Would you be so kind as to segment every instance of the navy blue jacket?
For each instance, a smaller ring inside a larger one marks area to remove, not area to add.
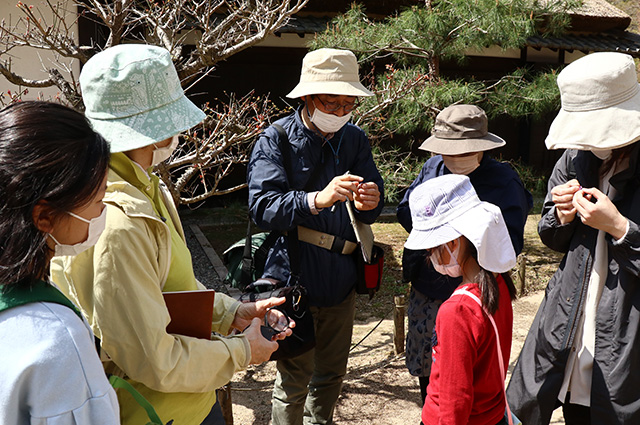
[[[533,205],[532,195],[525,189],[518,175],[508,164],[500,163],[485,153],[478,168],[468,175],[470,180],[480,199],[498,206],[501,210],[516,254],[521,253],[523,246],[523,233],[528,213]],[[414,288],[429,297],[442,300],[447,299],[459,284],[461,279],[441,275],[434,270],[430,263],[423,260],[414,273],[415,278],[411,282]],[[442,156],[436,155],[427,160],[418,176],[407,190],[403,199],[397,207],[397,216],[400,223],[409,233],[412,228],[412,221],[409,206],[409,196],[415,187],[431,178],[451,173],[444,165]],[[409,266],[403,263],[403,267]]]
[[[322,190],[333,178],[346,172],[363,177],[364,182],[373,182],[378,185],[381,195],[380,204],[372,211],[356,211],[359,220],[370,225],[379,215],[383,206],[383,181],[374,163],[368,139],[362,130],[355,125],[347,124],[327,141],[304,126],[298,110],[294,113],[277,121],[287,132],[292,163],[289,171],[292,181],[288,181],[278,143],[279,135],[273,127],[269,127],[258,139],[251,155],[248,168],[249,207],[251,217],[259,227],[265,230],[287,231],[299,225],[341,237],[355,242],[356,240],[344,202],[337,204],[332,212],[330,207],[320,211],[319,215],[312,215],[307,200],[307,193]],[[301,283],[307,288],[310,304],[318,306],[333,306],[344,300],[354,287],[356,280],[356,264],[353,256],[336,253],[299,241]],[[275,244],[268,257],[263,276],[287,281],[289,274],[289,258],[287,252],[287,243],[283,235]],[[313,175],[315,181],[309,181]]]

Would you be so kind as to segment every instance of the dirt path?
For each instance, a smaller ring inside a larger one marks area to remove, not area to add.
[[[366,424],[397,425],[418,425],[420,418],[420,396],[417,380],[408,373],[404,361],[404,355],[397,356],[393,354],[393,320],[384,320],[372,334],[352,352],[349,361],[348,371],[334,417],[337,424],[362,425]],[[234,425],[261,425],[270,423],[270,406],[271,391],[275,374],[275,366],[273,362],[251,368],[245,372],[236,374],[232,382],[232,393]],[[510,370],[514,364],[543,295],[543,291],[539,291],[518,300],[514,303],[514,328],[512,354],[510,361]],[[377,324],[378,320],[355,323],[353,341],[358,342]],[[557,410],[552,420],[551,424],[563,424],[562,415]]]

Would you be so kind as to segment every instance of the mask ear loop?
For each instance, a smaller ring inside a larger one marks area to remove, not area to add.
[[[86,219],[74,213],[69,211],[70,212],[67,212],[69,215],[86,223],[89,224],[91,223],[91,220]],[[63,245],[50,233],[48,233],[48,234],[56,244],[57,245]]]
[[[450,257],[451,257],[449,263],[451,263],[451,259],[455,259],[456,264],[460,265],[457,255],[454,255],[453,251],[450,249],[448,243],[445,243],[445,247],[449,253]],[[460,249],[460,241],[458,240],[457,244],[458,244],[455,250],[459,255]],[[451,242],[454,240],[450,241]]]

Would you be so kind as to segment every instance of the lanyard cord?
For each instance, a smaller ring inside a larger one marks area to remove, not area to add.
[[[340,137],[338,145],[336,149],[334,149],[334,148],[328,139],[327,139],[323,136],[321,136],[327,145],[328,144],[334,155],[336,165],[340,164],[339,163],[339,153],[344,135],[346,131],[343,131]]]

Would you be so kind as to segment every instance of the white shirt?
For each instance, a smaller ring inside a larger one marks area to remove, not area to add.
[[[70,425],[74,424],[111,425],[119,424],[119,411],[116,394],[108,382],[95,348],[93,335],[87,323],[82,320],[68,307],[53,303],[38,302],[16,307],[0,312],[0,423],[4,425]]]

